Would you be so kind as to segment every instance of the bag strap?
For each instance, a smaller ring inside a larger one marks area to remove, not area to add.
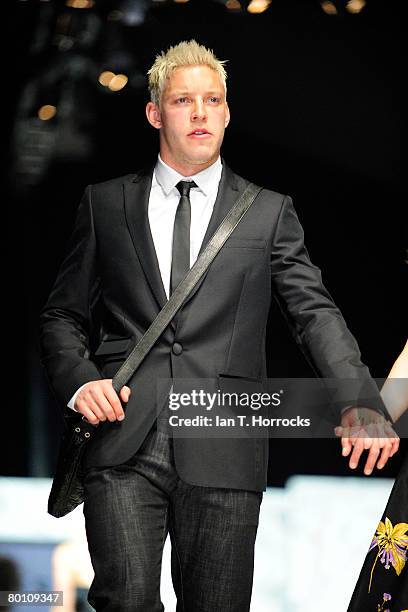
[[[113,387],[117,393],[130,379],[159,337],[167,327],[194,287],[204,274],[227,239],[241,220],[262,188],[250,182],[244,191],[227,214],[207,244],[203,251],[184,278],[178,285],[168,300],[115,375],[112,380]]]

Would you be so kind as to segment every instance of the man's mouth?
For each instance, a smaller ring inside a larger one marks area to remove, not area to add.
[[[194,138],[202,139],[210,137],[212,135],[205,129],[197,129],[193,131],[187,136]]]

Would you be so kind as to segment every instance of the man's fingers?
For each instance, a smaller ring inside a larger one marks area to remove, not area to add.
[[[378,469],[382,469],[388,460],[390,456],[392,449],[392,445],[393,447],[391,440],[388,438],[383,438],[381,439],[380,440],[380,445],[382,445],[382,450],[381,455],[378,461],[377,466]]]
[[[399,446],[399,438],[389,422],[387,422],[381,427],[379,427],[379,437],[385,433],[385,437],[380,437],[380,446],[382,449],[381,455],[378,461],[377,465],[378,469],[382,469],[385,465],[390,457],[398,450]]]
[[[398,436],[397,438],[393,438],[392,448],[391,457],[397,452],[398,452],[400,443],[400,439]]]
[[[350,458],[349,465],[350,468],[353,469],[357,467],[359,460],[364,449],[364,434],[361,435],[361,436],[357,438],[355,442],[353,451]]]
[[[373,427],[372,435],[376,437],[372,438],[369,438],[370,442],[370,448],[364,469],[364,472],[367,476],[371,474],[375,466],[378,457],[380,453],[380,446],[378,436],[379,433],[376,427]]]
[[[360,431],[360,426],[350,428],[346,426],[347,427],[342,427],[342,431],[343,435],[341,440],[342,448],[342,455],[347,457],[355,444],[358,438],[358,434]]]
[[[342,447],[342,455],[344,456],[348,456],[352,448],[352,445],[350,439],[347,437],[342,437],[341,441]]]
[[[92,396],[98,408],[102,413],[104,418],[101,420],[105,420],[107,419],[112,422],[112,421],[116,420],[116,416],[112,407],[106,396],[105,386],[97,386],[91,390]]]
[[[96,425],[99,423],[99,420],[89,408],[84,408],[81,412],[87,421],[89,421],[91,424]]]
[[[400,439],[389,422],[386,422],[385,429],[386,434],[390,440],[392,444],[392,449],[390,454],[390,458],[391,457],[398,451],[400,443]]]
[[[123,387],[122,387],[119,394],[121,399],[126,402],[128,401],[131,393],[131,389],[129,387],[125,386]]]
[[[104,414],[110,422],[115,421],[117,417],[115,412],[111,404],[111,403],[106,395],[106,389],[104,389],[98,393],[98,402],[100,407]]]
[[[113,410],[115,415],[118,420],[124,420],[125,416],[121,402],[118,395],[114,389],[111,380],[105,385],[105,394]]]
[[[82,397],[78,399],[78,407],[83,415],[86,409],[90,410],[98,419],[100,421],[106,421],[106,416],[100,408],[98,404],[95,400],[91,391],[86,391]]]

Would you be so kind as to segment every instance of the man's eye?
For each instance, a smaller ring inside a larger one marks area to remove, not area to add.
[[[185,97],[181,97],[176,100],[178,102],[182,101],[180,102],[183,102],[187,100],[187,98]]]
[[[218,97],[212,96],[211,98],[210,96],[210,101],[215,102],[217,102],[221,99]]]

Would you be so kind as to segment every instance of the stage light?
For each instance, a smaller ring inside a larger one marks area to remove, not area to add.
[[[41,120],[46,121],[52,119],[56,114],[56,107],[52,105],[44,105],[38,109],[38,116]]]
[[[232,10],[241,10],[241,8],[242,8],[240,3],[239,0],[227,0],[226,4],[225,5],[227,9]]]
[[[126,85],[128,81],[128,77],[123,74],[119,74],[114,76],[111,80],[108,85],[108,87],[110,90],[115,92],[120,90],[124,88]]]
[[[108,87],[110,83],[115,76],[115,73],[114,73],[110,71],[104,71],[99,75],[98,80],[98,82],[102,85],[106,87]]]
[[[250,4],[248,6],[247,11],[250,13],[254,14],[258,14],[263,12],[268,8],[271,3],[271,0],[251,0]]]
[[[365,0],[349,0],[346,5],[346,7],[347,11],[354,14],[358,14],[365,6],[366,4]]]
[[[93,7],[94,5],[94,0],[66,0],[66,6],[73,8],[80,9],[88,9]]]
[[[329,15],[337,15],[338,13],[337,9],[334,3],[329,0],[323,0],[325,1],[321,2],[321,6],[324,12]]]
[[[181,3],[179,4],[186,3],[190,0],[174,0],[175,3]]]

